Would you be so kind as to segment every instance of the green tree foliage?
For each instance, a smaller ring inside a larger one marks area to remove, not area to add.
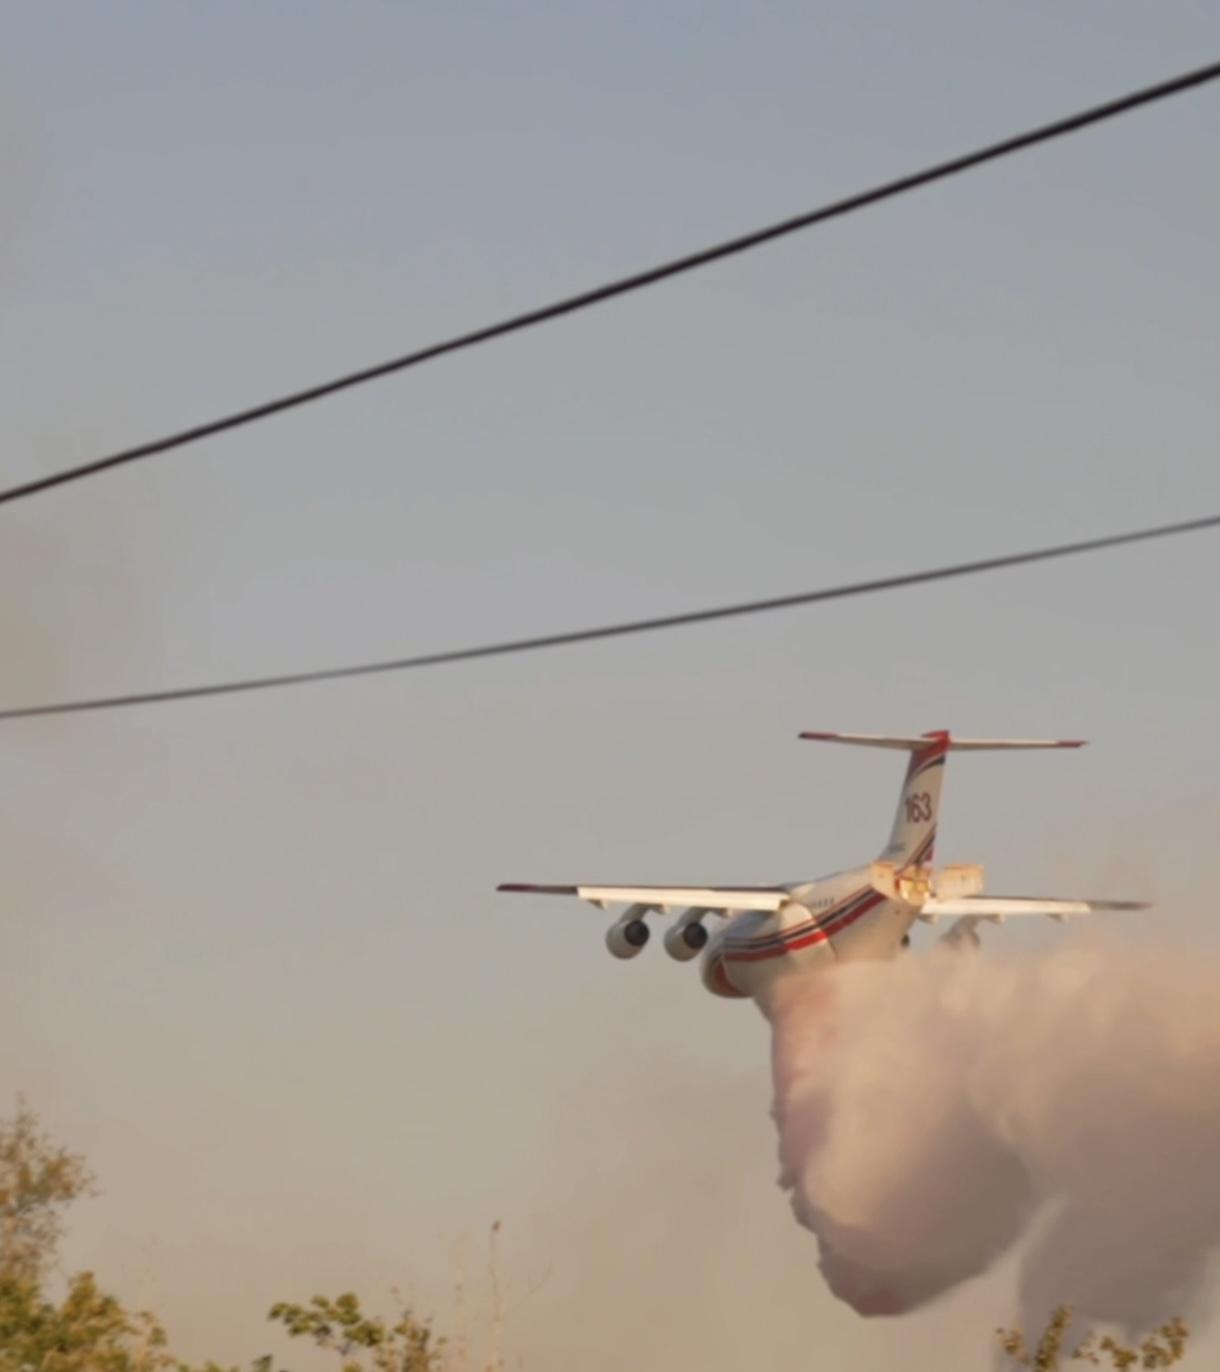
[[[36,1115],[20,1100],[15,1114],[10,1121],[0,1121],[0,1280],[39,1281],[53,1260],[62,1231],[61,1211],[92,1188],[92,1180],[82,1158],[54,1145],[41,1130]]]
[[[1065,1352],[1065,1345],[1073,1314],[1071,1307],[1064,1305],[1056,1308],[1036,1343],[1031,1348],[1022,1332],[1015,1330],[997,1330],[1002,1349],[1014,1364],[1038,1372],[1056,1372],[1065,1361],[1083,1362],[1096,1366],[1108,1365],[1120,1372],[1127,1372],[1131,1369],[1162,1369],[1179,1362],[1185,1355],[1189,1331],[1184,1322],[1177,1316],[1155,1329],[1136,1345],[1125,1345],[1111,1336],[1091,1332],[1076,1346]]]
[[[137,1372],[155,1372],[179,1365],[167,1350],[164,1330],[148,1312],[130,1313],[114,1297],[101,1292],[90,1272],[75,1276],[61,1304],[44,1299],[36,1285],[26,1279],[0,1279],[0,1372]]]
[[[44,1286],[56,1260],[65,1207],[92,1190],[92,1179],[82,1158],[54,1144],[42,1130],[35,1114],[21,1101],[11,1119],[0,1121],[0,1372],[227,1372],[213,1363],[193,1370],[170,1353],[164,1329],[151,1313],[128,1311],[116,1297],[101,1290],[91,1272],[75,1275],[61,1301],[50,1298]],[[304,1337],[339,1355],[344,1372],[445,1372],[445,1341],[435,1337],[429,1324],[403,1309],[393,1323],[364,1313],[356,1296],[348,1293],[333,1300],[318,1296],[306,1305],[276,1304],[268,1317],[284,1326],[290,1337]],[[271,1357],[256,1359],[252,1372],[274,1372]]]
[[[434,1337],[429,1323],[418,1319],[404,1307],[393,1324],[364,1313],[355,1294],[345,1293],[333,1299],[318,1295],[306,1304],[276,1303],[269,1313],[269,1319],[282,1323],[290,1336],[310,1338],[318,1347],[337,1353],[343,1372],[442,1372],[446,1364],[445,1341]]]
[[[45,1291],[46,1279],[54,1265],[62,1232],[62,1213],[72,1202],[92,1190],[92,1178],[82,1158],[53,1143],[42,1130],[34,1113],[21,1101],[11,1119],[0,1121],[0,1372],[171,1372],[192,1372],[169,1352],[164,1330],[151,1313],[128,1311],[117,1298],[101,1290],[92,1274],[84,1271],[70,1279],[66,1293],[57,1302]],[[223,1372],[211,1364],[200,1372]]]

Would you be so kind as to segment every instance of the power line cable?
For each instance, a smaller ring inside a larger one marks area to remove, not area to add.
[[[386,361],[108,456],[0,490],[0,504],[11,502],[229,431],[452,353],[582,310],[751,249],[793,233],[952,176],[982,164],[1065,135],[1220,78],[1220,61],[1197,69],[888,182],[805,213],[495,323]]]
[[[776,597],[545,635],[511,640],[384,661],[194,686],[0,710],[0,722],[233,694],[414,669],[522,653],[779,610],[965,576],[1220,527],[1220,513],[1196,519],[1004,555]]]

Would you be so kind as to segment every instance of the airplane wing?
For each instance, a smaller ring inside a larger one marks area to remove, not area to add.
[[[929,921],[942,917],[969,917],[999,922],[1011,916],[1042,916],[1061,921],[1067,918],[1096,912],[1147,909],[1148,903],[1135,901],[1050,899],[1041,897],[965,896],[951,899],[931,899],[924,901],[918,918]]]
[[[783,887],[708,887],[597,885],[557,885],[518,883],[503,883],[496,888],[502,892],[576,896],[601,908],[613,903],[622,903],[641,907],[637,914],[653,910],[666,912],[690,907],[718,913],[742,910],[775,911],[792,899],[790,892]]]

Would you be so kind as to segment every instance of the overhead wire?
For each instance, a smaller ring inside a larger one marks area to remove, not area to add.
[[[463,333],[400,356],[105,456],[0,490],[0,504],[9,503],[131,463],[174,450],[474,346],[583,310],[908,192],[1216,80],[1220,75],[1220,62],[1215,62],[906,175],[807,212],[468,332]]]
[[[961,577],[1220,527],[1220,513],[1205,517],[1023,551],[790,594],[672,614],[360,664],[158,690],[0,710],[0,722],[122,708],[266,690],[513,655],[775,611]]]

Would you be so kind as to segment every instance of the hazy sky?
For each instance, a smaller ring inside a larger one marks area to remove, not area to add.
[[[765,1027],[751,1007],[714,1001],[659,955],[615,965],[588,907],[494,896],[499,879],[739,881],[797,878],[870,856],[889,825],[897,762],[796,744],[800,728],[1081,734],[1096,746],[1076,756],[954,760],[944,796],[944,858],[987,862],[996,888],[1154,896],[1160,913],[1122,931],[1220,946],[1207,869],[1219,818],[1215,608],[1220,539],[1200,537],[782,615],[414,675],[3,728],[6,925],[0,957],[0,1102],[23,1090],[58,1134],[92,1159],[105,1193],[77,1215],[67,1259],[163,1312],[183,1354],[245,1361],[273,1346],[261,1317],[272,1300],[355,1285],[377,1300],[396,1282],[446,1312],[456,1243],[501,1218],[513,1342],[533,1371],[663,1366],[807,1368],[814,1353],[921,1368],[979,1355],[1012,1298],[1005,1271],[902,1323],[864,1324],[822,1290],[813,1249],[775,1188]],[[1215,444],[1219,90],[1213,87],[605,308],[0,513],[4,705],[342,663],[765,595],[1220,510]],[[286,0],[33,5],[0,6],[0,376],[6,485],[259,400],[774,219],[1220,54],[1220,14],[1200,3],[815,4],[349,3]],[[1063,935],[1003,929],[997,949]]]

